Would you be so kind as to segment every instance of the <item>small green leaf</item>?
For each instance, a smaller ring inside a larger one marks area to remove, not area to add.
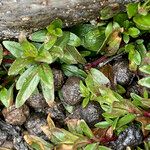
[[[105,36],[107,37],[111,34],[113,30],[113,25],[111,21],[107,26],[105,30]]]
[[[81,41],[79,37],[73,33],[70,32],[70,37],[68,43],[68,45],[72,46],[77,47],[81,45]]]
[[[150,65],[144,65],[140,67],[139,70],[145,73],[150,74]]]
[[[125,24],[128,24],[127,22],[130,22],[128,21],[128,16],[126,12],[122,12],[122,11],[117,14],[115,14],[115,16],[113,17],[113,21],[119,23],[122,27],[125,27],[125,28],[128,27]],[[125,27],[126,26],[126,27]]]
[[[34,72],[34,71],[38,68],[34,66],[30,66],[25,72],[24,70],[24,74],[23,72],[17,81],[16,86],[17,91],[18,90],[20,90],[23,84],[26,80],[28,77],[29,75],[30,77],[30,74]]]
[[[13,95],[14,91],[14,84],[12,84],[8,90],[7,95],[8,106],[6,107],[11,107],[9,106],[13,105],[14,96],[13,98],[14,94]]]
[[[59,19],[55,19],[57,20],[52,21],[50,25],[45,28],[47,29],[49,34],[54,35],[59,37],[63,35],[62,30],[61,29],[63,24],[61,20]]]
[[[148,88],[150,88],[150,77],[146,77],[144,78],[139,80],[138,83],[139,84]]]
[[[134,114],[128,114],[124,116],[118,121],[117,128],[119,128],[131,122],[132,121],[136,118],[136,115]]]
[[[23,50],[20,44],[20,43],[12,41],[3,41],[3,44],[6,49],[11,52],[11,54],[17,58],[21,57],[23,53]]]
[[[70,54],[70,56],[71,54],[73,58],[78,62],[82,64],[85,64],[86,62],[86,61],[81,55],[76,48],[72,46],[68,46],[67,49]]]
[[[127,44],[128,43],[130,39],[129,35],[125,34],[123,34],[123,41]]]
[[[90,98],[89,97],[85,97],[82,102],[82,107],[85,108],[89,102],[90,100]]]
[[[150,30],[150,20],[149,22],[150,18],[150,14],[145,15],[147,16],[140,15],[136,15],[133,19],[133,20],[138,28],[142,30]]]
[[[150,130],[150,124],[148,124],[145,128],[146,130]]]
[[[100,128],[107,128],[112,124],[106,121],[102,121],[100,122],[96,124],[95,123],[95,127]]]
[[[2,88],[0,92],[0,99],[1,101],[5,107],[9,107],[8,101],[7,98],[7,92],[8,92],[6,88]]]
[[[31,43],[27,40],[24,34],[25,33],[21,33],[19,37],[19,42],[23,50],[23,53],[25,57],[36,57],[38,53],[38,51],[36,47]]]
[[[132,62],[136,64],[136,65],[140,65],[142,60],[141,61],[141,56],[139,52],[136,50],[132,49],[131,51],[130,49],[129,55],[129,59],[131,62],[132,64]]]
[[[116,90],[119,94],[123,94],[127,92],[126,91],[124,87],[118,84],[116,86]]]
[[[113,121],[112,125],[112,129],[115,130],[118,123],[119,117],[118,117]]]
[[[17,95],[16,100],[16,104],[15,104],[17,108],[23,105],[28,98],[29,98],[36,88],[38,84],[40,79],[39,78],[37,71],[36,69],[36,71],[32,73],[27,77],[25,82],[23,84]]]
[[[96,83],[101,85],[105,85],[109,83],[110,83],[109,79],[101,72],[98,70],[94,68],[93,67],[90,71],[93,78]]]
[[[53,104],[55,96],[54,95],[54,85],[53,88],[52,86],[50,90],[49,87],[48,87],[41,81],[42,92],[45,99],[48,105],[51,106]]]
[[[83,149],[86,150],[97,150],[99,143],[95,143],[91,144],[89,144]]]
[[[138,3],[129,3],[126,8],[129,19],[136,15],[138,11]]]
[[[105,39],[105,36],[104,29],[99,30],[97,27],[96,29],[94,29],[90,31],[86,34],[84,38],[83,45],[86,49],[93,51],[98,51],[103,43]]]
[[[39,65],[38,69],[38,73],[39,77],[44,84],[50,89],[52,89],[54,85],[53,74],[51,69],[49,65],[47,64],[42,64],[40,65]]]
[[[58,46],[53,46],[49,51],[53,58],[54,59],[58,58],[62,58],[64,56],[64,52],[62,48]]]
[[[13,63],[9,69],[8,74],[9,75],[17,75],[19,72],[21,70],[27,66],[33,63],[33,60],[32,59],[24,58],[17,58]]]
[[[128,29],[128,32],[131,37],[136,38],[139,36],[140,32],[140,30],[134,27],[132,27]]]
[[[49,51],[45,50],[42,46],[39,50],[38,56],[35,58],[35,61],[42,62],[50,64],[53,62],[53,58]]]
[[[66,64],[62,65],[62,69],[65,75],[68,76],[76,76],[84,79],[88,76],[87,75],[84,71],[80,69],[76,66],[72,65],[64,65]]]
[[[94,134],[93,133],[84,120],[81,120],[80,122],[80,126],[83,132],[87,137],[92,138],[94,137]]]
[[[83,83],[83,81],[80,81],[80,90],[83,98],[84,97],[88,97],[90,94],[89,90],[88,89]]]
[[[44,49],[46,50],[50,50],[55,43],[57,39],[57,36],[51,36],[47,35],[45,40],[44,43]]]
[[[35,32],[30,35],[29,39],[36,42],[44,42],[46,38],[47,32],[47,30],[45,29],[41,30]]]

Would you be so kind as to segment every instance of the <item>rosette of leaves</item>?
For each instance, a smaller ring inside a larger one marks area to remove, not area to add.
[[[8,74],[9,75],[13,76],[17,76],[16,85],[16,89],[19,90],[19,91],[16,98],[16,107],[21,107],[34,91],[38,85],[40,83],[44,97],[46,101],[50,106],[53,102],[54,100],[54,85],[53,74],[51,69],[50,64],[58,60],[62,63],[63,62],[69,64],[74,64],[79,63],[83,64],[86,62],[85,60],[80,54],[76,48],[76,46],[80,46],[80,40],[77,36],[72,33],[68,32],[62,32],[62,24],[61,20],[57,19],[59,20],[54,20],[45,30],[39,31],[31,35],[31,40],[36,41],[38,41],[36,42],[30,42],[28,41],[23,33],[20,34],[19,38],[19,42],[7,41],[3,41],[3,44],[11,53],[16,58],[9,69]]]

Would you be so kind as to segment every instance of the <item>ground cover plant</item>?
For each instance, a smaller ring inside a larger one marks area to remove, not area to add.
[[[100,16],[88,23],[81,24],[65,29],[63,27],[63,22],[59,19],[54,20],[51,24],[44,29],[35,32],[28,37],[26,37],[24,32],[20,33],[19,39],[14,41],[8,40],[2,41],[0,48],[0,98],[1,102],[0,106],[1,110],[0,125],[0,150],[8,150],[12,149],[21,150],[99,150],[128,150],[132,149],[143,150],[150,150],[150,39],[150,12],[150,0],[139,3],[131,3],[126,5],[123,12],[117,5],[113,10],[109,5],[100,11]]]

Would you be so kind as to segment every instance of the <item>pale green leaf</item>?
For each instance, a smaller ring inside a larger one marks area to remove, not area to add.
[[[28,98],[29,98],[36,88],[38,84],[40,79],[39,78],[37,71],[36,69],[36,71],[32,73],[27,77],[25,82],[23,84],[17,95],[16,100],[16,104],[15,104],[17,108],[23,105]]]
[[[29,67],[25,72],[24,70],[24,74],[23,72],[17,81],[16,86],[17,91],[18,90],[21,89],[21,88],[23,84],[31,73],[32,73],[38,68],[36,66],[33,66]]]
[[[54,86],[50,89],[48,88],[50,87],[48,87],[41,81],[42,92],[45,99],[48,105],[51,106],[53,103],[55,98],[54,91]]]
[[[9,51],[10,51],[11,54],[17,58],[22,56],[23,52],[23,50],[20,44],[20,43],[12,41],[3,41],[3,44],[5,48]]]
[[[150,77],[146,77],[144,78],[139,80],[138,83],[139,84],[148,88],[150,88]]]
[[[49,65],[47,64],[42,64],[40,65],[39,65],[38,69],[38,73],[39,77],[44,84],[50,89],[52,89],[54,85],[53,74],[51,69]]]
[[[13,63],[10,68],[9,67],[8,75],[17,75],[19,72],[20,71],[27,66],[32,64],[33,62],[33,60],[32,59],[24,58],[17,58]]]

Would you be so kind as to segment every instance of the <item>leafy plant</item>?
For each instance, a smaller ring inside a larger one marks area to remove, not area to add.
[[[30,96],[38,85],[40,83],[41,85],[43,94],[46,101],[50,106],[53,103],[54,99],[54,86],[53,73],[50,67],[50,64],[57,60],[59,57],[60,61],[64,62],[68,64],[74,64],[79,63],[83,64],[86,62],[85,60],[80,54],[75,47],[80,45],[80,40],[75,34],[68,32],[62,32],[62,23],[60,19],[53,21],[45,30],[37,31],[38,32],[32,34],[30,38],[32,40],[38,42],[43,42],[36,44],[38,43],[29,42],[26,38],[24,34],[22,33],[19,38],[19,43],[17,42],[7,41],[3,41],[3,44],[16,58],[9,69],[8,74],[13,76],[17,76],[18,79],[16,83],[16,87],[19,91],[15,101],[16,105],[16,107],[21,107]],[[19,77],[16,75],[20,75],[20,77]]]

